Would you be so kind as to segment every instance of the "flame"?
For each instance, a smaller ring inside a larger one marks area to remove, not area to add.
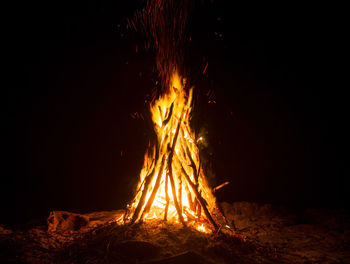
[[[197,229],[198,231],[206,233],[207,232],[205,227],[203,223],[202,225],[197,226]]]
[[[199,194],[205,201],[210,212],[215,206],[215,198],[206,181],[204,173],[201,167],[199,156],[199,150],[196,143],[203,140],[202,136],[196,141],[194,132],[190,129],[190,116],[192,108],[193,88],[187,90],[184,86],[186,80],[183,80],[176,71],[172,74],[170,85],[165,93],[151,104],[150,109],[154,126],[157,137],[157,145],[145,153],[143,168],[142,168],[135,198],[129,209],[129,215],[125,218],[134,222],[141,221],[147,221],[153,219],[165,219],[171,222],[182,222],[197,221],[207,218],[201,205],[200,200],[196,198]],[[203,224],[196,229],[205,233],[205,228]]]
[[[122,215],[118,217],[115,221],[118,223],[121,223],[124,217],[124,214],[122,214]]]

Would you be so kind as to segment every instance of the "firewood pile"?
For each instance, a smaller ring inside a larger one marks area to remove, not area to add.
[[[188,222],[209,222],[213,230],[219,230],[218,222],[224,220],[217,205],[212,190],[207,182],[201,163],[197,142],[199,141],[191,129],[190,124],[193,92],[193,88],[186,88],[186,81],[174,70],[167,92],[152,102],[150,109],[154,130],[154,142],[145,156],[144,165],[140,174],[140,178],[135,197],[125,217],[124,222],[136,223],[147,220],[148,216],[167,221],[178,221],[185,227]]]

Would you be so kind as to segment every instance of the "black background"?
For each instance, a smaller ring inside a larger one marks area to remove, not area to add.
[[[196,132],[204,135],[208,146],[202,150],[215,177],[214,185],[229,180],[230,184],[216,194],[221,201],[251,201],[286,205],[298,209],[311,207],[346,208],[345,199],[346,192],[344,142],[346,124],[344,86],[336,82],[343,73],[341,63],[342,32],[337,7],[319,6],[291,3],[277,4],[239,4],[229,1],[197,2],[189,18],[188,35],[192,39],[186,43],[185,60],[188,70],[187,77],[196,88],[196,98],[193,123]],[[126,18],[131,18],[136,8],[142,7],[142,1],[129,4],[124,1],[88,1],[80,2],[41,2],[19,3],[10,21],[12,34],[9,49],[5,52],[10,56],[8,95],[8,123],[6,172],[2,186],[2,200],[5,206],[2,223],[13,224],[48,215],[49,210],[68,210],[80,212],[123,208],[132,197],[148,142],[149,128],[142,119],[132,118],[133,113],[149,114],[145,99],[155,85],[156,76],[152,71],[155,59],[153,52],[144,50],[142,36],[126,28]],[[214,94],[215,103],[208,103],[207,91]],[[208,67],[204,76],[202,72],[208,61]]]

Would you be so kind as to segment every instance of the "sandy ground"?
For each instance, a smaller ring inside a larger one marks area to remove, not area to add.
[[[190,227],[184,228],[178,224],[168,224],[157,220],[132,226],[118,225],[113,220],[117,218],[122,214],[123,210],[104,212],[97,212],[81,215],[65,212],[52,213],[50,220],[47,225],[12,230],[0,225],[0,263],[7,263],[253,263],[350,263],[350,217],[346,212],[333,210],[319,209],[310,209],[298,214],[292,213],[284,208],[270,205],[261,205],[245,202],[237,202],[232,204],[226,203],[221,204],[231,228],[209,234],[202,233]]]

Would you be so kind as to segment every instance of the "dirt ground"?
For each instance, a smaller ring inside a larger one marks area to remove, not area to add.
[[[237,202],[232,204],[226,203],[221,204],[231,228],[208,234],[200,232],[190,227],[184,228],[178,224],[170,224],[157,220],[131,226],[127,225],[119,225],[114,221],[123,214],[123,210],[103,212],[96,212],[84,215],[67,212],[52,212],[46,225],[15,229],[9,229],[4,226],[0,226],[0,263],[7,263],[248,263],[346,263],[350,263],[350,216],[345,211],[320,209],[309,209],[297,214],[289,211],[283,207],[245,202]]]

